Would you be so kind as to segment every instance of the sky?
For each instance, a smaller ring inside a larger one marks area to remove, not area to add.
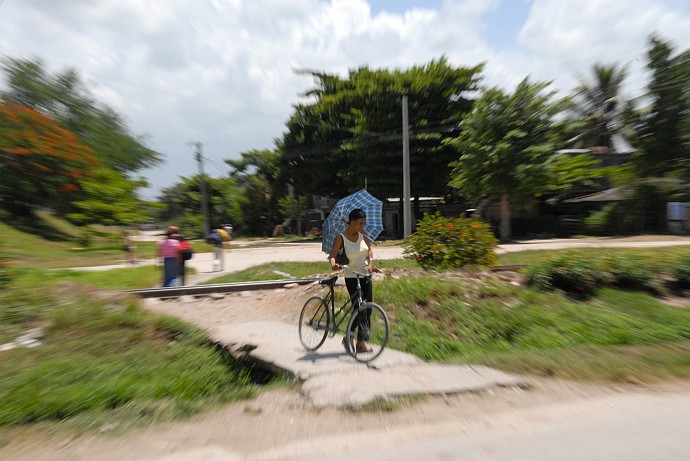
[[[204,171],[215,178],[227,175],[229,170],[223,159],[236,159],[251,149],[274,149],[274,141],[282,136],[294,105],[304,101],[302,94],[314,85],[313,79],[295,70],[306,69],[346,75],[348,70],[362,67],[404,69],[445,56],[451,66],[470,67],[484,62],[483,85],[510,91],[528,75],[531,81],[552,81],[551,88],[566,96],[583,78],[588,82],[593,64],[628,66],[624,97],[640,96],[649,77],[645,67],[649,36],[656,33],[680,51],[690,48],[690,0],[207,0],[0,0],[0,58],[40,58],[51,73],[75,69],[94,98],[121,113],[132,135],[145,136],[147,146],[163,154],[166,164],[140,172],[152,186],[141,191],[142,198],[155,199],[161,190],[199,172],[191,143],[203,143]]]

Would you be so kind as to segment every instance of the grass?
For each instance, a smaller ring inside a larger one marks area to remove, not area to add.
[[[619,254],[629,254],[647,260],[652,261],[656,264],[675,259],[678,255],[683,254],[688,252],[688,247],[669,246],[669,247],[629,249],[627,248],[591,248],[560,250],[530,250],[506,253],[498,255],[500,265],[528,265],[554,256],[565,251],[580,255],[584,257],[590,256],[597,257],[604,253],[611,256]]]
[[[108,413],[108,420],[124,427],[154,421],[165,421],[194,414],[210,406],[252,396],[258,390],[249,370],[218,350],[210,341],[204,332],[175,318],[152,314],[140,308],[136,299],[121,295],[100,295],[80,285],[71,284],[37,294],[13,296],[4,293],[0,310],[0,327],[15,325],[42,325],[46,331],[41,347],[13,349],[0,354],[0,425],[13,425],[46,421],[79,419],[81,426],[99,425]]]
[[[222,275],[206,282],[204,284],[227,283],[234,283],[252,281],[261,281],[324,276],[332,273],[327,262],[276,262],[258,265],[244,270]],[[385,270],[390,270],[394,268],[405,269],[416,269],[418,266],[413,260],[376,260],[376,267]]]
[[[460,281],[438,280],[427,275],[413,281],[402,279],[379,285],[376,290],[379,302],[389,311],[393,326],[391,346],[429,360],[486,364],[508,371],[598,381],[656,381],[674,377],[690,378],[690,310],[668,306],[646,293],[603,288],[590,302],[576,302],[561,294],[541,293],[496,282],[478,285]]]
[[[391,347],[411,353],[425,359],[439,362],[484,364],[512,372],[594,381],[614,381],[651,382],[690,376],[690,309],[669,306],[647,292],[606,288],[598,290],[594,297],[585,302],[578,302],[560,293],[541,293],[532,289],[513,285],[474,271],[440,273],[420,271],[411,260],[382,261],[383,268],[399,275],[374,284],[375,301],[383,306],[391,320]],[[236,282],[286,278],[324,275],[329,273],[323,263],[284,262],[261,265],[219,278],[212,282]],[[649,250],[634,250],[633,254],[643,257],[672,259],[686,250],[679,247]],[[549,251],[521,254],[525,259],[511,260],[510,264],[540,260]],[[620,254],[619,250],[596,249],[596,254]]]
[[[32,224],[22,224],[20,220],[9,218],[0,210],[0,233],[4,250],[19,264],[33,267],[54,268],[84,267],[116,264],[122,262],[125,258],[122,248],[122,239],[104,236],[93,239],[91,245],[87,247],[83,246],[76,231],[67,223],[49,215],[43,217],[39,214],[32,220]],[[136,254],[138,259],[149,259],[155,256],[155,242],[138,242]],[[57,226],[63,230],[51,234],[49,239],[43,237],[49,233],[44,229],[53,225]]]
[[[98,290],[118,290],[158,285],[159,269],[150,266],[97,272],[49,269],[104,264],[123,259],[120,249],[73,250],[69,226],[59,231],[62,239],[46,240],[0,220],[0,230],[11,256],[17,261],[18,274],[11,289],[0,292],[0,344],[14,339],[27,328],[41,325],[46,332],[42,347],[0,352],[0,424],[19,424],[58,420],[95,428],[114,423],[120,427],[184,417],[217,404],[251,396],[257,389],[250,370],[215,349],[203,332],[176,319],[154,315],[140,308],[136,299]],[[585,380],[645,382],[690,377],[690,309],[667,306],[648,293],[605,288],[586,302],[578,302],[558,293],[544,293],[510,284],[474,270],[440,273],[420,271],[412,259],[375,262],[391,276],[374,285],[375,300],[387,310],[393,327],[390,346],[438,362],[486,364],[511,372]],[[325,262],[283,262],[263,265],[220,277],[208,283],[298,278],[332,273]],[[556,251],[529,251],[500,255],[500,264],[529,264],[554,255]],[[643,260],[671,262],[685,250],[678,248],[638,250],[633,254]],[[382,410],[393,409],[402,402],[376,402],[371,408]],[[619,254],[619,250],[582,250],[584,255]],[[153,243],[141,246],[142,252],[153,251]]]

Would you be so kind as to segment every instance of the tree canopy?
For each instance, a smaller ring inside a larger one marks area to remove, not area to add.
[[[553,101],[554,92],[547,92],[548,83],[532,83],[526,78],[517,87],[513,94],[507,94],[497,87],[486,90],[476,102],[473,109],[460,124],[459,136],[445,140],[445,144],[453,148],[459,156],[453,163],[452,178],[450,184],[476,203],[484,198],[501,200],[501,238],[505,240],[511,236],[510,223],[510,202],[541,194],[546,190],[550,182],[548,160],[553,156],[559,140],[553,117],[564,109],[564,101]]]
[[[690,175],[690,132],[686,131],[690,124],[690,55],[686,52],[674,57],[671,44],[657,37],[651,37],[647,66],[652,72],[648,96],[651,100],[651,107],[642,119],[639,128],[642,152],[638,160],[638,165],[643,176],[660,176],[674,170],[684,170],[686,175]]]
[[[76,135],[58,125],[52,118],[37,111],[11,102],[0,102],[0,170],[2,174],[0,185],[0,200],[5,208],[25,212],[28,205],[56,206],[65,201],[65,197],[80,191],[79,181],[98,165],[98,161],[94,158],[92,149],[83,144]]]
[[[469,68],[453,68],[442,58],[421,66],[415,66],[407,70],[374,70],[364,67],[349,72],[347,77],[312,71],[304,71],[315,79],[316,87],[305,94],[314,101],[297,105],[293,114],[287,123],[287,132],[279,143],[281,172],[292,184],[299,195],[306,193],[335,196],[359,189],[366,185],[372,194],[382,197],[400,196],[402,192],[402,126],[401,95],[408,94],[409,103],[411,189],[414,196],[445,194],[450,171],[448,163],[455,158],[455,152],[443,144],[442,140],[457,134],[457,124],[471,108],[473,92],[477,90],[482,65]]]
[[[94,155],[104,167],[124,173],[133,173],[145,168],[157,165],[162,162],[162,155],[145,146],[145,136],[135,136],[130,133],[121,116],[113,109],[94,100],[82,83],[77,72],[72,69],[52,75],[45,71],[42,60],[4,59],[2,69],[6,76],[8,90],[0,94],[1,99],[12,101],[50,116],[66,129],[77,135],[82,143],[90,147]]]

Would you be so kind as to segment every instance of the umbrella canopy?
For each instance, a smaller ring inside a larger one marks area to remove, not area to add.
[[[364,227],[365,234],[373,241],[383,231],[382,216],[382,202],[370,194],[364,189],[343,198],[338,201],[324,222],[322,232],[322,252],[330,253],[333,245],[334,239],[348,227],[348,215],[354,209],[358,208],[363,210],[366,215],[366,223]]]

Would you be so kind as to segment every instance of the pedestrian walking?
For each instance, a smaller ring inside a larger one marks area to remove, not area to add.
[[[130,265],[136,265],[135,252],[135,246],[132,240],[131,235],[128,231],[124,230],[122,234],[123,240],[123,250],[125,254],[125,258]]]
[[[178,255],[180,246],[180,242],[177,239],[177,232],[169,228],[166,232],[166,238],[159,241],[157,245],[159,258],[162,258],[163,266],[163,287],[172,287],[176,285],[178,270]]]
[[[221,225],[217,225],[212,231],[206,238],[207,243],[213,245],[213,254],[212,271],[224,271],[224,250],[223,245],[225,244],[221,235],[220,230],[223,230]]]
[[[186,286],[186,261],[190,260],[193,254],[193,250],[191,245],[188,239],[182,235],[178,235],[177,239],[180,243],[178,254],[178,285],[182,286]]]

